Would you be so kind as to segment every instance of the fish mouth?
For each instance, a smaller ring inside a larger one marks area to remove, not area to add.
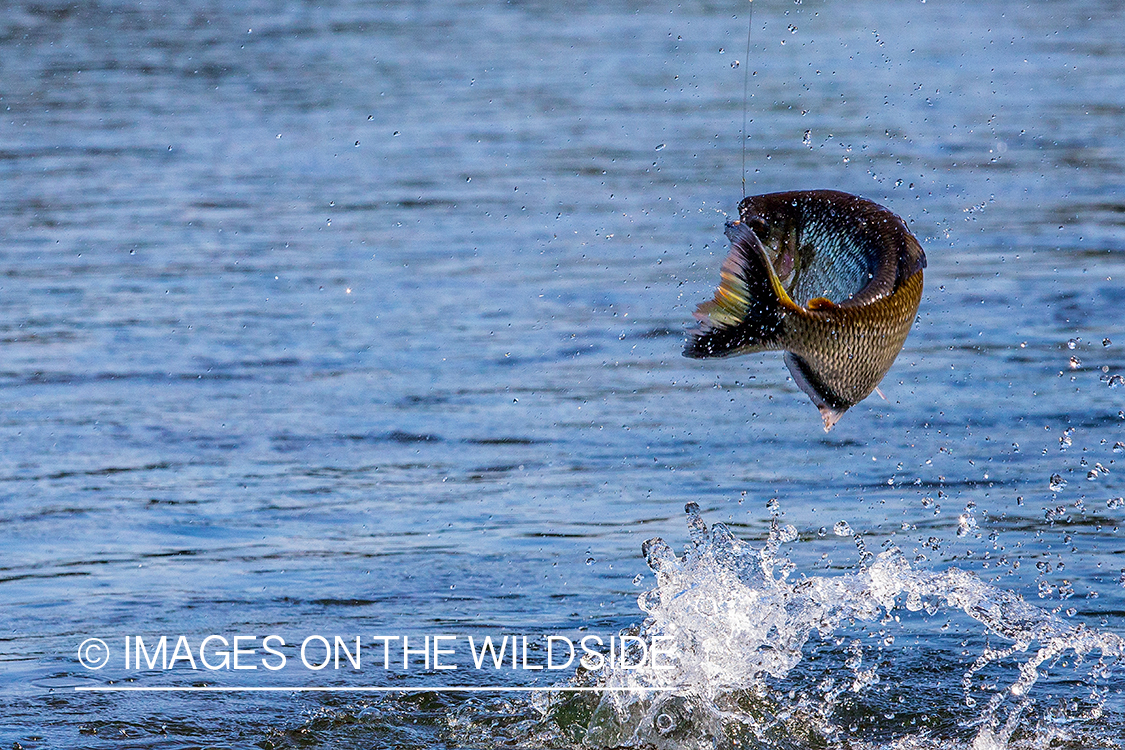
[[[760,241],[764,244],[768,242],[770,226],[764,217],[754,214],[743,214],[737,219],[728,220],[725,225],[726,233],[729,240],[732,227],[743,224],[753,231]]]

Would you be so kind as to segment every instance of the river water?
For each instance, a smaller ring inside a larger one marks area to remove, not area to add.
[[[1124,10],[1112,0],[1039,3],[842,0],[758,0],[746,57],[747,3],[342,2],[44,2],[7,2],[0,17],[0,605],[0,743],[27,748],[666,746],[786,748],[1125,748],[1121,636],[1125,634],[1125,317]],[[926,288],[916,324],[882,391],[851,410],[830,434],[775,354],[696,362],[679,356],[692,309],[711,295],[726,248],[721,228],[742,195],[742,90],[748,72],[746,191],[834,188],[866,196],[902,215],[927,251]],[[528,636],[532,666],[543,663],[545,636],[610,638],[629,628],[643,638],[676,633],[682,652],[675,682],[646,682],[626,670],[474,669],[464,640]],[[384,661],[377,635],[421,641],[446,633],[455,671]],[[161,636],[212,663],[137,664],[136,638],[151,657]],[[336,637],[363,640],[363,663],[317,668]],[[103,639],[110,663],[97,670],[77,657],[86,638]],[[490,687],[487,693],[361,692],[356,689]],[[592,686],[591,693],[517,693],[502,688]],[[242,635],[242,670],[217,655]],[[268,634],[287,663],[263,651]]]

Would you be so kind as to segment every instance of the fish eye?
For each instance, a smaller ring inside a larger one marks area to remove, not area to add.
[[[769,231],[769,227],[765,220],[757,216],[747,217],[746,224],[753,230],[760,240],[765,241],[768,239]]]

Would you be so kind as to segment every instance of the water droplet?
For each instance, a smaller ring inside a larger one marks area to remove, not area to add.
[[[1107,347],[1111,345],[1112,341],[1108,338],[1103,338],[1102,343],[1103,347]]]
[[[593,565],[596,562],[594,557],[589,557],[585,559],[585,564],[589,566],[589,565]]]
[[[1072,435],[1074,431],[1074,428],[1069,428],[1064,431],[1063,435],[1059,438],[1060,450],[1064,450],[1072,445]]]
[[[708,533],[708,526],[701,516],[698,503],[690,502],[685,505],[685,512],[688,517],[688,526],[689,534],[692,540],[696,545],[700,545],[706,542]]]
[[[1072,607],[1066,610],[1066,613],[1068,617],[1074,617],[1077,613],[1077,609]]]
[[[1079,369],[1081,366],[1081,360],[1075,356],[1071,356],[1069,360],[1069,367],[1072,369]]]
[[[825,537],[827,533],[827,531],[826,527],[820,527],[817,533],[819,537]]]
[[[1120,497],[1116,497],[1107,500],[1106,504],[1109,509],[1118,509],[1125,505],[1125,498]]]
[[[741,63],[737,60],[736,60],[731,63],[731,69],[735,69],[739,68],[740,64]]]
[[[658,536],[645,541],[642,545],[642,554],[646,560],[646,564],[655,572],[675,567],[677,563],[674,553],[666,542]]]
[[[1118,441],[1114,445],[1112,449],[1114,453],[1121,453],[1125,452],[1125,442]]]
[[[1053,508],[1049,508],[1045,509],[1045,519],[1050,522],[1054,522],[1063,520],[1067,518],[1065,507],[1060,505]]]
[[[1058,492],[1067,486],[1067,482],[1057,473],[1051,475],[1049,482],[1049,487],[1052,492]]]
[[[1072,350],[1076,349],[1080,339],[1074,338],[1068,340],[1066,345],[1068,349]]]
[[[642,582],[644,578],[642,574],[638,573],[632,580],[633,586],[639,586]]]
[[[854,535],[850,526],[846,521],[839,521],[834,525],[833,529],[834,535],[842,537]]]
[[[658,145],[655,148],[656,151],[660,151],[664,149],[666,146],[666,144],[662,143]]]
[[[802,144],[809,148],[812,148],[811,137],[811,130],[806,130],[803,135]]]

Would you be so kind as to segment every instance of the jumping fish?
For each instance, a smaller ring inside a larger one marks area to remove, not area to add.
[[[686,358],[708,358],[775,350],[785,350],[785,362],[795,382],[819,409],[827,433],[847,410],[875,390],[900,351],[916,315],[921,296],[926,257],[919,243],[896,214],[875,203],[843,192],[820,190],[776,193],[745,198],[739,205],[739,220],[725,224],[731,250],[721,269],[721,282],[712,300],[699,305],[694,316],[699,323],[684,348]]]

